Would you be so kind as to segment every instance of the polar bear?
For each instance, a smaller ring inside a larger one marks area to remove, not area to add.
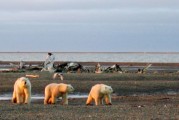
[[[30,104],[31,100],[31,84],[29,79],[25,77],[20,77],[22,78],[18,78],[15,83],[14,85],[14,89],[12,98],[12,102],[15,103],[22,104],[20,103]]]
[[[63,82],[64,78],[62,73],[54,73],[53,75],[53,79],[55,79],[59,77],[60,77],[60,78]]]
[[[67,96],[68,98],[68,93],[73,92],[74,90],[73,86],[70,84],[59,83],[61,84],[54,83],[50,83],[52,84],[48,84],[45,88],[45,93],[44,104],[54,104],[56,103],[56,99],[60,97],[62,97],[62,104],[64,105],[68,105],[68,100]]]
[[[103,99],[104,99],[107,105],[112,105],[111,100],[111,93],[113,93],[113,91],[112,87],[104,84],[97,84],[92,87],[87,99],[86,104],[86,105],[90,105],[90,104],[92,101],[93,100],[95,101],[95,105],[99,105],[103,104]]]

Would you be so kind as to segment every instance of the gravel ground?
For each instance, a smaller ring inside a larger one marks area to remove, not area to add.
[[[59,79],[53,80],[51,78],[52,74],[46,73],[33,72],[31,73],[0,73],[0,95],[8,93],[12,93],[14,83],[17,78],[23,76],[27,74],[37,74],[41,76],[38,78],[30,78],[32,85],[32,94],[43,94],[45,86],[50,83],[54,82],[58,83],[60,82],[69,83],[73,85],[75,89],[75,93],[88,93],[92,85],[99,83],[104,83],[112,86],[116,93],[112,95],[112,105],[108,106],[104,105],[98,106],[85,106],[86,98],[79,98],[81,99],[71,98],[69,100],[69,105],[61,105],[59,100],[56,105],[44,105],[42,100],[33,100],[30,105],[24,104],[20,105],[14,104],[9,100],[4,101],[0,100],[0,120],[26,120],[24,119],[32,120],[54,120],[58,119],[63,120],[112,120],[179,120],[179,93],[169,94],[165,94],[167,90],[175,91],[179,91],[179,79],[178,74],[146,74],[142,75],[134,74],[118,74],[120,73],[112,74],[64,74],[64,81],[60,81]]]
[[[43,105],[43,100],[33,101],[30,106],[25,104],[21,105],[14,104],[9,101],[1,101],[0,104],[0,119],[3,120],[12,119],[23,120],[27,119],[32,120],[54,120],[58,119],[65,120],[99,120],[97,119],[106,120],[178,120],[179,118],[179,96],[166,96],[160,95],[162,96],[128,96],[116,97],[112,99],[113,103],[113,105],[109,106],[104,105],[98,106],[86,106],[85,103],[86,99],[71,99],[69,100],[70,104],[67,106],[60,105],[60,103],[58,103],[54,105]]]

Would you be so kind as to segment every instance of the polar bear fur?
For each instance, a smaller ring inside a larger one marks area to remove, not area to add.
[[[53,75],[53,79],[55,79],[59,77],[63,82],[64,78],[62,73],[61,73],[54,73]]]
[[[90,104],[93,100],[95,101],[95,105],[99,105],[103,104],[103,99],[104,99],[107,105],[112,105],[111,100],[111,93],[113,93],[113,91],[112,87],[104,84],[97,84],[92,87],[87,99],[86,104],[86,105],[90,105]]]
[[[14,89],[12,98],[12,102],[14,103],[21,104],[21,103],[30,104],[31,100],[31,84],[29,79],[25,77],[20,77],[22,78],[18,78],[15,83],[14,85]]]
[[[75,89],[71,86],[73,85],[61,83],[60,84],[54,83],[50,83],[52,84],[48,84],[45,88],[45,93],[44,104],[54,104],[56,103],[56,99],[60,97],[62,97],[62,104],[64,105],[68,105],[68,100],[67,96],[68,98],[68,93],[75,91],[73,90]]]

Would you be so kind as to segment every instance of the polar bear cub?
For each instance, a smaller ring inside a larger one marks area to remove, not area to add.
[[[12,98],[12,102],[14,103],[21,104],[21,103],[30,104],[31,100],[31,84],[29,79],[25,77],[20,77],[22,78],[18,78],[15,83],[14,85],[14,89]]]
[[[87,99],[86,104],[86,105],[90,105],[90,104],[94,99],[95,105],[99,105],[103,104],[103,99],[104,99],[107,105],[112,105],[111,100],[111,93],[113,93],[113,91],[112,87],[104,84],[97,84],[92,87]]]
[[[48,84],[45,88],[45,93],[44,104],[54,104],[56,103],[56,99],[60,97],[62,97],[62,104],[64,105],[68,105],[68,100],[67,96],[68,98],[68,93],[73,92],[74,90],[73,86],[69,84],[59,83],[61,84],[54,83],[50,83],[52,84]]]

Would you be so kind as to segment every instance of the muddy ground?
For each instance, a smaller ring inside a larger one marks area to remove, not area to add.
[[[14,81],[19,77],[25,76],[27,74],[40,75],[40,78],[30,78],[32,86],[32,94],[44,94],[44,89],[46,85],[53,82],[60,83],[60,82],[72,84],[76,91],[72,94],[87,94],[90,90],[92,85],[99,83],[103,83],[112,86],[115,92],[112,96],[112,105],[110,106],[103,105],[99,106],[85,106],[86,98],[82,98],[78,99],[70,98],[69,101],[69,105],[61,105],[59,100],[56,105],[44,105],[42,100],[33,100],[31,104],[29,105],[24,104],[20,105],[14,104],[9,100],[3,101],[2,99],[0,102],[0,119],[18,119],[16,120],[23,119],[56,120],[56,119],[73,120],[93,120],[97,119],[106,120],[179,120],[179,73],[168,73],[146,74],[126,73],[122,74],[116,73],[106,73],[102,74],[88,73],[64,73],[64,81],[60,81],[58,78],[54,80],[52,78],[53,74],[46,72],[33,71],[35,72],[15,73],[0,73],[0,95],[7,94],[12,94]]]

